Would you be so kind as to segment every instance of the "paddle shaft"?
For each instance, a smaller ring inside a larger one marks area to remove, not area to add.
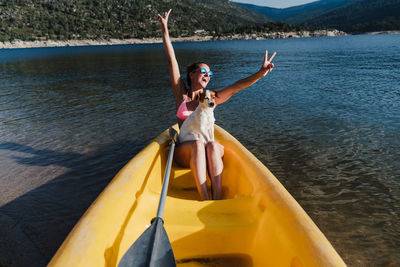
[[[164,213],[165,202],[168,189],[170,174],[175,146],[175,141],[173,137],[171,139],[172,141],[169,153],[166,170],[165,173],[164,178],[161,195],[160,196],[159,204],[157,213],[157,217],[158,217],[162,218]]]
[[[124,255],[118,265],[118,267],[136,267],[149,266],[176,267],[176,262],[169,239],[163,225],[164,224],[163,217],[165,203],[168,187],[175,145],[177,138],[177,131],[171,127],[169,131],[172,142],[170,148],[160,199],[157,213],[157,217],[152,220],[150,226],[131,246]]]

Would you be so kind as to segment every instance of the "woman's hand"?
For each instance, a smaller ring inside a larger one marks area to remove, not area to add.
[[[275,51],[269,59],[268,58],[268,52],[266,49],[265,54],[264,61],[260,71],[262,71],[264,76],[269,72],[271,72],[274,67],[274,63],[273,65],[272,61],[276,54],[276,52]]]
[[[164,16],[160,16],[162,15],[158,14],[157,18],[159,22],[160,22],[163,29],[165,29],[167,27],[169,15],[171,13],[172,9],[168,9],[170,10],[166,12],[165,11]]]
[[[228,100],[231,96],[240,91],[250,86],[256,82],[261,78],[264,76],[274,68],[274,63],[273,65],[272,61],[276,54],[276,52],[274,52],[272,56],[268,59],[268,51],[266,50],[263,64],[260,70],[252,75],[246,78],[239,80],[233,84],[224,88],[224,89],[218,91],[218,98],[216,98],[216,103],[219,104],[223,103]]]

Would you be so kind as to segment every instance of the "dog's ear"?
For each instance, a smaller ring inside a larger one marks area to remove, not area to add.
[[[203,93],[200,93],[197,97],[200,102],[203,102],[205,97],[205,92],[201,92]]]
[[[218,97],[218,93],[216,91],[212,90],[210,90],[210,97],[213,99],[217,97]]]

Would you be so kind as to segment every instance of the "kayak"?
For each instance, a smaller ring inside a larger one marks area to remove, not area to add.
[[[215,124],[215,139],[224,146],[224,170],[222,176],[222,200],[200,201],[194,180],[190,170],[173,164],[165,206],[164,224],[178,266],[347,266],[324,235],[296,201],[269,170],[263,164],[232,136],[220,127]],[[129,248],[150,225],[156,214],[167,160],[170,140],[167,129],[138,154],[120,171],[89,208],[76,225],[51,260],[48,266],[116,266]]]

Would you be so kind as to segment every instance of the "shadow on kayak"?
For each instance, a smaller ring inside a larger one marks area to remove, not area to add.
[[[6,150],[18,152],[10,157],[21,164],[21,168],[29,168],[29,166],[45,166],[54,165],[68,168],[68,171],[0,207],[0,235],[4,241],[0,243],[0,266],[45,266],[57,250],[79,219],[121,168],[146,145],[146,141],[133,141],[120,141],[105,146],[90,154],[86,155],[73,152],[67,152],[53,151],[49,149],[36,149],[32,147],[15,143],[0,143],[0,150]],[[19,152],[27,153],[34,156],[21,157]]]

